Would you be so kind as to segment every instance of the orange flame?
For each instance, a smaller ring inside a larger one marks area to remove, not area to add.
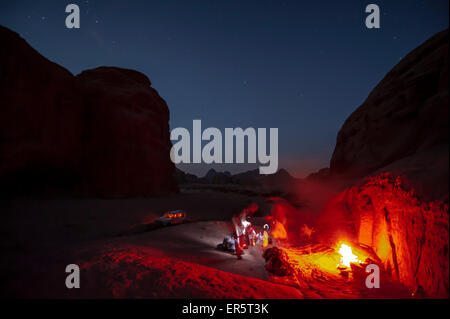
[[[287,237],[287,232],[283,224],[277,221],[276,221],[272,231],[272,234],[273,238],[278,239],[286,239]]]
[[[341,255],[340,266],[350,267],[350,263],[360,263],[362,262],[358,256],[354,254],[353,253],[352,249],[349,245],[342,243],[341,242],[338,252]]]

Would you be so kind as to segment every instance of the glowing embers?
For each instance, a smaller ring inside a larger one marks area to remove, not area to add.
[[[340,257],[340,261],[338,265],[338,268],[350,267],[350,264],[353,263],[358,264],[363,263],[362,259],[353,253],[351,246],[348,245],[344,243],[339,243],[338,246],[337,252],[339,253]]]
[[[305,276],[313,276],[313,274],[322,274],[326,273],[331,275],[339,275],[340,271],[337,267],[341,256],[333,249],[324,245],[318,244],[306,245],[308,246],[283,248],[283,249],[287,254],[290,265]]]

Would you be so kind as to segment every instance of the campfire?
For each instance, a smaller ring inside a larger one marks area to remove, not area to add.
[[[365,246],[342,239],[336,245],[330,246],[322,244],[311,244],[303,246],[289,247],[274,247],[267,249],[264,254],[266,261],[266,269],[272,274],[271,278],[272,282],[288,284],[300,288],[307,298],[345,298],[372,297],[378,294],[382,295],[386,291],[371,290],[367,288],[366,280],[368,275],[366,271],[366,266],[373,263],[378,264],[376,257]],[[397,292],[408,297],[408,292],[396,284]]]
[[[301,247],[277,247],[280,252],[274,255],[282,260],[275,263],[289,265],[294,268],[301,269],[303,272],[308,269],[307,273],[313,269],[335,275],[343,275],[347,277],[354,271],[364,266],[368,258],[363,250],[345,241],[341,241],[333,248],[318,244],[316,245],[309,245]],[[277,270],[272,269],[268,271],[280,274]],[[265,257],[270,257],[268,253]]]
[[[363,262],[358,256],[353,253],[351,246],[348,245],[344,243],[339,243],[337,251],[340,255],[340,262],[338,265],[338,269],[341,268],[349,268],[351,265],[351,263],[360,264]]]

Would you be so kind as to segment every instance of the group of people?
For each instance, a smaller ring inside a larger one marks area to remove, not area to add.
[[[253,203],[232,217],[232,221],[235,229],[233,239],[234,239],[235,253],[238,259],[241,259],[244,249],[246,249],[250,246],[260,245],[264,247],[267,247],[269,239],[269,227],[266,223],[262,232],[256,232],[256,231],[250,220],[253,215],[258,209],[258,204]]]
[[[246,249],[250,246],[260,246],[264,248],[268,246],[271,243],[270,228],[268,224],[264,225],[263,229],[256,229],[254,225],[252,224],[251,219],[254,213],[258,211],[258,204],[253,203],[232,217],[232,221],[234,226],[234,231],[232,235],[229,235],[224,238],[223,242],[217,245],[218,249],[224,250],[235,253],[238,259],[241,259],[245,249]]]

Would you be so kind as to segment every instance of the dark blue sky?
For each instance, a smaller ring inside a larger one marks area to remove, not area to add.
[[[17,32],[44,56],[77,74],[83,70],[103,65],[110,65],[139,70],[150,78],[153,86],[168,103],[171,113],[170,128],[180,126],[191,128],[193,119],[201,119],[203,127],[279,127],[280,165],[300,177],[327,165],[335,145],[337,132],[349,114],[358,107],[387,72],[404,56],[435,33],[448,27],[448,0],[410,1],[263,1],[238,0],[170,1],[44,1],[2,0],[0,6],[0,23]],[[81,29],[70,30],[65,28],[65,6],[70,3],[79,4],[81,11]],[[378,4],[381,9],[381,29],[365,29],[365,6],[370,3]],[[182,169],[201,175],[212,166],[192,164]],[[235,164],[214,167],[239,172],[249,167]]]

